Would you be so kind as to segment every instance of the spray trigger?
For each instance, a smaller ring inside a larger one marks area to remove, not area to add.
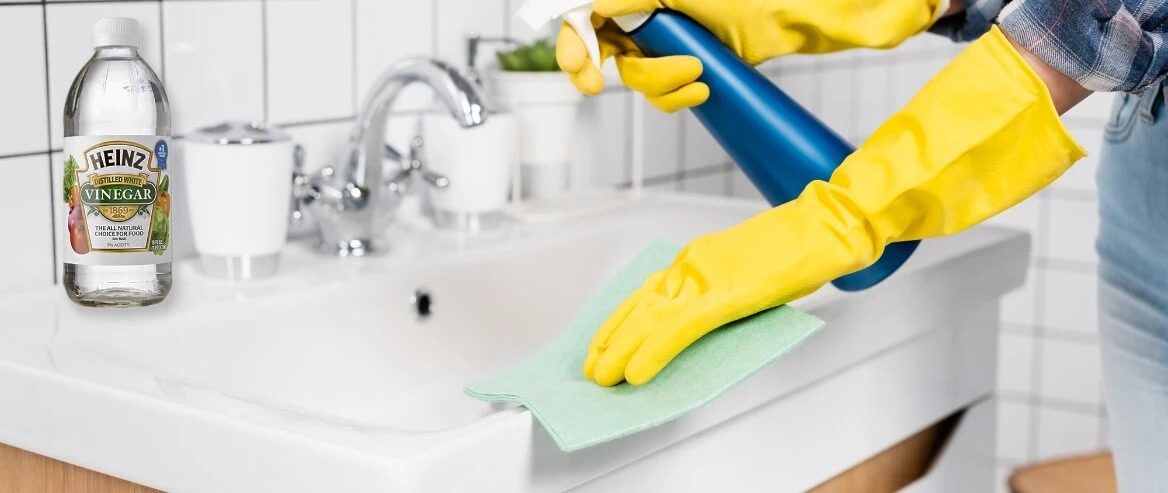
[[[574,29],[585,45],[591,60],[596,67],[600,69],[602,61],[600,58],[599,43],[596,33],[591,23],[592,5],[592,0],[526,0],[517,13],[517,17],[534,30],[539,30],[545,25],[560,15]]]
[[[590,59],[595,66],[600,69],[603,61],[600,56],[599,45],[599,40],[591,22],[591,6],[587,6],[574,9],[564,13],[563,18],[576,32],[587,48]]]

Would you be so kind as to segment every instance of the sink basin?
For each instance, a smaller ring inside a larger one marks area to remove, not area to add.
[[[346,267],[360,269],[354,274],[242,303],[229,303],[196,313],[172,312],[163,321],[151,316],[140,330],[120,329],[116,337],[96,342],[97,350],[145,369],[169,386],[198,390],[353,427],[410,432],[446,430],[477,421],[492,412],[492,405],[466,397],[461,388],[467,383],[501,371],[541,349],[567,327],[579,307],[611,276],[655,237],[681,242],[749,216],[751,208],[745,207],[730,216],[724,208],[686,211],[685,216],[662,202],[630,213],[603,215],[559,225],[549,234],[531,235],[532,228],[518,227],[479,241],[493,243],[476,248],[449,246],[450,255],[412,256],[409,249],[384,259],[359,259]],[[441,243],[459,236],[431,231],[425,251],[443,250]],[[430,316],[420,316],[411,299],[420,291],[431,299]],[[399,237],[416,236],[418,232],[402,231]],[[290,273],[327,276],[328,272]],[[198,289],[216,289],[210,282]],[[320,259],[303,259],[307,266]]]
[[[445,430],[476,421],[491,412],[491,406],[463,395],[462,387],[469,382],[503,370],[548,344],[568,325],[580,305],[655,235],[681,240],[718,224],[714,213],[687,223],[661,224],[653,231],[642,226],[656,221],[649,210],[642,217],[629,216],[582,234],[563,234],[542,241],[503,247],[486,255],[435,262],[420,261],[397,268],[305,289],[287,296],[211,311],[200,317],[182,317],[165,330],[150,329],[124,337],[110,345],[126,358],[142,365],[161,378],[273,407],[363,428],[382,428],[413,432]],[[430,315],[422,318],[409,300],[420,290],[431,299]]]
[[[920,417],[927,420],[986,394],[993,385],[992,361],[997,299],[1021,283],[1029,245],[1026,236],[1002,230],[975,231],[961,240],[928,241],[903,270],[876,289],[848,297],[830,287],[794,304],[827,320],[825,332],[708,407],[664,427],[581,452],[561,453],[523,409],[479,402],[463,395],[463,386],[520,362],[557,337],[587,298],[651,240],[661,238],[681,243],[703,233],[728,227],[763,209],[762,203],[674,195],[625,200],[611,209],[555,222],[518,224],[475,237],[436,231],[408,221],[393,227],[389,255],[363,259],[323,259],[300,247],[288,248],[279,278],[240,285],[204,278],[188,263],[176,264],[176,286],[166,303],[129,312],[75,308],[54,289],[0,301],[6,326],[0,327],[0,441],[165,490],[200,491],[458,491],[483,481],[503,491],[531,490],[556,491],[574,487],[778,399],[794,399],[801,392],[902,346],[936,358],[960,347],[985,348],[975,359],[945,358],[926,384],[946,391]],[[8,400],[31,380],[50,389]],[[809,468],[791,477],[807,485],[820,470]],[[425,316],[411,300],[420,292],[431,301]],[[872,446],[897,437],[871,436]],[[988,329],[953,330],[971,323]],[[327,479],[344,475],[344,488]]]

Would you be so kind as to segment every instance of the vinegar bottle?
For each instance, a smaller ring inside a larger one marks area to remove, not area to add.
[[[170,242],[171,180],[168,173],[170,114],[168,100],[159,78],[138,53],[138,27],[135,19],[107,18],[97,21],[93,28],[94,53],[72,82],[64,108],[63,184],[59,199],[65,202],[67,230],[63,232],[63,285],[70,299],[85,306],[145,306],[163,301],[171,287],[171,257]]]

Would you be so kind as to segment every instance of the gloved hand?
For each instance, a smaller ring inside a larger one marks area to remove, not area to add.
[[[626,380],[633,385],[646,383],[687,346],[722,325],[809,294],[831,280],[873,264],[881,255],[885,244],[956,233],[1005,210],[1049,184],[1085,154],[1063,128],[1046,86],[996,27],[961,53],[836,170],[829,182],[814,181],[795,199],[724,231],[700,237],[688,245],[667,269],[653,275],[610,316],[591,342],[583,369],[586,377],[608,387]]]
[[[624,32],[606,19],[626,14],[666,8],[685,13],[711,31],[746,62],[754,66],[771,58],[793,53],[825,53],[857,47],[889,48],[924,30],[947,9],[950,0],[888,0],[877,2],[870,0],[598,0],[594,4],[593,24],[597,29],[602,59],[615,56],[624,84],[647,95],[649,102],[667,112],[700,104],[708,98],[708,87],[696,81],[702,71],[701,62],[696,57],[684,56],[645,58]],[[604,89],[604,80],[576,32],[566,22],[561,28],[557,44],[557,61],[579,90],[591,96]]]

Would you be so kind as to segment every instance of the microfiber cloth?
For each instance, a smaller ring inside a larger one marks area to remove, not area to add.
[[[702,338],[678,356],[651,381],[638,387],[625,383],[612,387],[603,387],[584,378],[582,368],[587,348],[595,332],[615,308],[641,285],[647,276],[668,266],[680,250],[676,245],[658,240],[640,253],[584,306],[574,321],[558,339],[528,360],[496,376],[467,386],[466,393],[481,400],[515,402],[527,407],[543,425],[562,450],[573,451],[616,439],[669,422],[709,402],[778,358],[821,329],[825,323],[815,317],[786,306],[777,307],[727,325]]]

